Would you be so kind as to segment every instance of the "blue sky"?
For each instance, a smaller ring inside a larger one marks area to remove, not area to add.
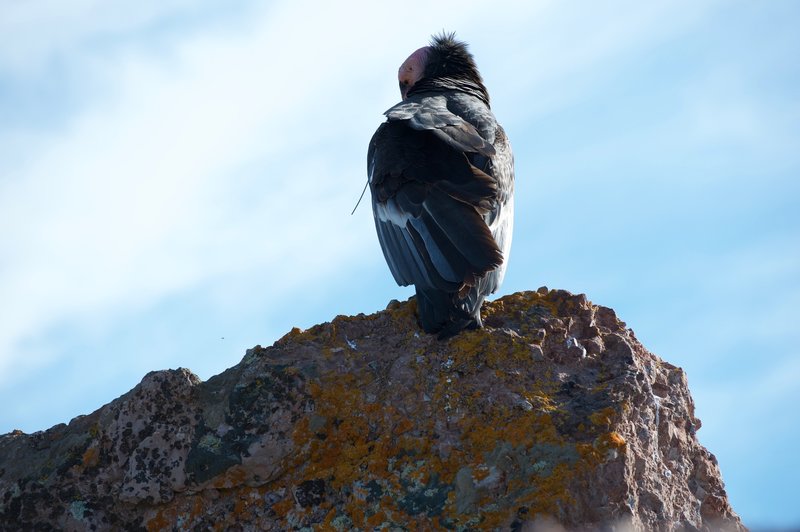
[[[405,57],[441,29],[456,30],[470,45],[516,152],[517,212],[511,261],[501,294],[545,286],[585,293],[595,303],[613,307],[651,351],[686,370],[703,426],[698,437],[718,458],[733,505],[750,527],[800,525],[797,397],[800,390],[800,179],[800,4],[788,1],[599,2],[471,2],[338,3],[237,1],[224,4],[175,0],[129,3],[74,0],[0,3],[0,414],[0,434],[16,428],[33,432],[90,412],[129,390],[150,370],[186,366],[205,379],[237,363],[249,346],[270,344],[293,326],[306,327],[341,314],[370,313],[412,292],[395,286],[378,247],[368,202],[349,215],[365,181],[365,149],[385,110],[397,100],[396,70]]]

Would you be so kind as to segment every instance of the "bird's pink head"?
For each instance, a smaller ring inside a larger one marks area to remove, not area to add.
[[[423,75],[427,61],[430,47],[423,47],[412,53],[403,63],[399,68],[398,75],[399,85],[402,99],[405,100],[408,92]]]

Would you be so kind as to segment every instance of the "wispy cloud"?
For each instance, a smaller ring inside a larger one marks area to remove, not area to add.
[[[365,207],[358,218],[347,217],[364,179],[363,159],[366,145],[383,109],[395,101],[394,65],[408,52],[408,36],[403,28],[368,24],[356,31],[341,31],[341,7],[298,2],[262,7],[244,6],[244,13],[221,20],[198,17],[187,2],[149,3],[128,8],[87,1],[46,11],[17,3],[3,18],[0,75],[20,91],[8,95],[23,100],[27,89],[56,84],[52,70],[81,73],[81,77],[67,76],[65,90],[90,92],[66,110],[57,124],[17,122],[0,133],[16,151],[4,162],[0,191],[3,273],[0,288],[8,305],[0,324],[0,385],[54,361],[59,349],[43,349],[34,339],[61,322],[91,328],[110,321],[109,316],[154,304],[160,299],[217,276],[259,269],[277,294],[329,274],[358,259],[364,243],[374,240],[370,223],[364,224]],[[392,18],[391,7],[362,5],[363,14],[377,21]],[[444,20],[448,5],[430,9],[432,15]],[[427,41],[428,28],[420,31],[414,45]]]
[[[218,29],[213,20],[224,20],[247,14],[251,4],[243,1],[230,2],[223,10],[210,1],[167,0],[159,1],[147,0],[133,4],[115,1],[107,2],[99,0],[74,0],[68,5],[56,0],[44,0],[37,2],[10,2],[2,4],[2,17],[0,21],[0,68],[25,80],[33,79],[56,67],[74,68],[76,59],[89,60],[118,54],[123,47],[149,48],[156,53],[158,47],[175,42],[198,28],[208,31]]]
[[[265,278],[280,279],[275,290],[285,290],[355,261],[366,240],[372,242],[371,227],[340,216],[352,203],[363,178],[363,152],[379,112],[394,101],[394,65],[409,51],[409,39],[403,29],[374,24],[346,33],[330,22],[341,16],[339,8],[297,3],[250,9],[246,22],[236,18],[234,27],[202,20],[212,31],[184,31],[152,48],[147,33],[187,13],[185,2],[142,6],[126,13],[89,0],[68,10],[75,24],[64,24],[59,7],[48,14],[19,7],[4,21],[15,29],[4,38],[35,29],[48,37],[40,42],[22,37],[0,59],[5,76],[41,75],[55,59],[85,74],[88,87],[103,80],[96,98],[76,107],[60,127],[37,137],[18,127],[11,132],[27,141],[19,147],[24,153],[1,184],[0,207],[5,269],[0,288],[15,308],[0,325],[0,375],[5,379],[46,363],[50,357],[25,351],[26,341],[64,319],[91,321],[122,309],[139,308],[208,278],[248,266],[263,268]],[[463,35],[478,34],[476,13],[446,5],[427,8],[434,19],[464,28]],[[390,8],[363,5],[363,14],[374,20],[386,20],[397,14]],[[521,28],[529,18],[548,14],[540,3],[510,23]],[[293,267],[314,262],[311,256],[325,256],[328,269]],[[429,28],[423,28],[412,46],[428,40]],[[334,239],[323,220],[336,220]],[[605,36],[607,54],[620,47],[609,43]],[[522,49],[523,32],[513,42]],[[498,9],[489,19],[501,20]]]

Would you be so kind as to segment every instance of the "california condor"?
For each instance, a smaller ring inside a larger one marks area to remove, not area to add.
[[[418,49],[401,65],[398,75],[402,101],[385,112],[387,119],[376,131],[368,148],[368,171],[374,218],[381,247],[391,272],[399,285],[415,285],[420,322],[425,331],[446,339],[466,328],[481,328],[480,308],[485,297],[498,289],[504,277],[510,248],[513,222],[513,156],[506,134],[493,115],[487,90],[466,44],[456,40],[454,34],[442,34],[433,37],[429,46]]]

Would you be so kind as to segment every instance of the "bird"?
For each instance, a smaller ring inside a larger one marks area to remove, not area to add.
[[[483,327],[480,311],[484,299],[499,289],[506,271],[513,232],[514,159],[509,139],[492,112],[488,92],[467,44],[456,39],[455,33],[443,33],[431,37],[430,44],[415,51],[399,66],[398,77],[401,101],[385,112],[386,120],[378,127],[369,144],[367,156],[367,169],[374,219],[380,246],[391,273],[399,286],[415,285],[418,319],[423,330],[444,340],[465,330]]]

